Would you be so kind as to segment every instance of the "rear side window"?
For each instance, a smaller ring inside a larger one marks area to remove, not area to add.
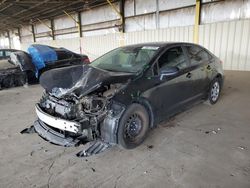
[[[12,51],[5,51],[5,56],[10,56],[11,52]]]
[[[174,47],[169,49],[159,58],[158,62],[160,71],[171,67],[176,67],[180,69],[180,70],[186,68],[188,66],[186,60],[185,56],[181,47]]]
[[[209,60],[211,57],[205,50],[199,47],[195,46],[186,46],[187,52],[190,59],[191,66],[192,65],[196,65],[204,62],[209,61]]]

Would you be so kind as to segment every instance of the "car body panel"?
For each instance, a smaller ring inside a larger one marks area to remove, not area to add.
[[[160,48],[148,63],[140,72],[133,73],[115,72],[103,70],[88,65],[69,67],[71,68],[62,68],[48,71],[41,76],[41,85],[45,88],[46,92],[39,105],[42,110],[56,117],[62,117],[79,121],[82,127],[84,138],[89,141],[97,137],[102,137],[106,142],[113,143],[117,143],[117,130],[119,125],[119,121],[127,107],[133,103],[140,103],[146,108],[149,114],[151,125],[155,125],[159,122],[174,114],[193,102],[206,97],[210,84],[214,78],[219,77],[223,78],[223,72],[221,64],[218,58],[200,46],[188,43],[148,43],[144,44],[132,45],[131,48],[141,48],[145,46],[152,46]],[[182,63],[186,65],[178,71],[164,77],[159,68],[159,59],[172,48],[181,48]],[[185,47],[189,45],[198,47],[201,51],[205,50],[209,55],[209,59],[194,66],[191,63],[190,55]],[[51,100],[56,101],[57,107],[50,108]],[[72,135],[65,131],[66,139]]]

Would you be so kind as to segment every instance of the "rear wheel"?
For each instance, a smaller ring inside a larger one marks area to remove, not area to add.
[[[220,95],[221,89],[221,83],[220,79],[216,78],[212,81],[212,82],[210,86],[208,97],[210,104],[215,104],[218,100]]]
[[[124,113],[119,123],[118,134],[118,142],[121,147],[128,149],[132,149],[138,146],[143,142],[147,135],[147,133],[149,129],[149,116],[147,111],[142,105],[134,103],[130,105]]]

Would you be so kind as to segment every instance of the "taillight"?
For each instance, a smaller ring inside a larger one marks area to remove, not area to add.
[[[86,57],[82,59],[83,62],[87,64],[91,63],[90,62],[89,58],[87,57],[86,59]]]

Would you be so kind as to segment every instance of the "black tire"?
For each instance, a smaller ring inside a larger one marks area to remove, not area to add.
[[[211,104],[215,104],[218,100],[220,96],[221,90],[221,80],[218,78],[216,78],[211,82],[208,95],[208,99],[210,103]]]
[[[142,105],[135,103],[133,103],[127,108],[122,117],[119,123],[118,134],[118,144],[124,148],[128,149],[132,149],[140,145],[145,139],[147,135],[149,128],[149,116],[147,111]]]

